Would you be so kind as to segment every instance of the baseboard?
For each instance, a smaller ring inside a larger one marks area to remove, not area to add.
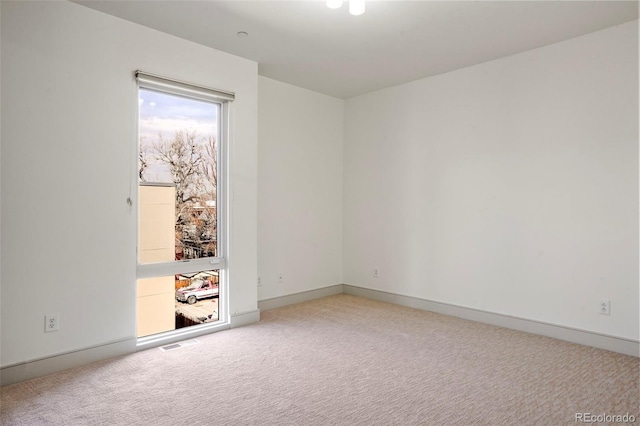
[[[268,310],[342,293],[418,309],[425,310],[507,328],[545,336],[633,356],[640,357],[640,341],[526,319],[489,312],[466,307],[443,303],[345,284],[340,284],[327,287],[264,300],[257,303],[259,309],[231,315],[229,329],[259,322],[261,310]],[[4,386],[75,367],[132,353],[139,349],[136,338],[131,338],[43,358],[6,366],[0,368],[0,386]],[[213,330],[202,330],[203,335]]]
[[[230,328],[234,328],[256,323],[260,321],[260,309],[256,309],[258,310],[254,310],[241,313],[235,313],[230,316]]]
[[[136,351],[136,339],[132,338],[87,348],[43,358],[10,365],[0,368],[0,386],[4,386],[38,377],[58,372],[83,365],[116,357],[132,353]]]
[[[312,290],[311,290],[273,298],[258,301],[258,308],[263,311],[265,311],[282,307],[289,305],[308,301],[324,297],[344,293],[343,284],[339,284]]]
[[[229,323],[207,327],[198,327],[194,330],[187,330],[183,333],[172,336],[165,336],[148,339],[139,339],[133,338],[46,357],[10,365],[0,368],[0,386],[4,386],[95,362],[130,354],[134,352],[184,340],[230,328],[238,327],[259,322],[260,318],[260,310],[255,310],[247,312],[231,315]]]
[[[438,313],[502,327],[545,336],[633,356],[640,357],[640,341],[588,331],[522,318],[500,314],[449,304],[376,290],[344,284],[344,293],[351,295],[363,297],[375,300]]]

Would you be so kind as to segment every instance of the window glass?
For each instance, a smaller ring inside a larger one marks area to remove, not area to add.
[[[202,258],[218,256],[218,162],[221,104],[193,99],[148,89],[141,87],[139,91],[139,130],[138,175],[140,187],[140,241],[139,260],[140,264]]]
[[[220,289],[219,270],[205,271],[147,278],[138,280],[137,319],[138,337],[142,337],[175,330],[190,326],[211,323],[219,320],[219,305]]]

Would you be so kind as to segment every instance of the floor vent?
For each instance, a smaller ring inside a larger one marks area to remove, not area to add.
[[[163,351],[167,351],[176,349],[184,347],[192,346],[201,343],[196,339],[192,339],[190,340],[178,343],[167,345],[159,348]]]

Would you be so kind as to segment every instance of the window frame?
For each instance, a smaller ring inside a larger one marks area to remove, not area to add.
[[[140,263],[140,185],[138,173],[132,173],[132,179],[135,190],[136,204],[136,281],[141,279],[212,270],[219,270],[219,290],[218,321],[189,327],[138,338],[138,346],[145,345],[158,341],[163,342],[194,333],[193,328],[196,333],[218,327],[228,325],[228,273],[227,266],[229,225],[228,220],[229,201],[228,194],[228,147],[230,138],[231,102],[236,98],[234,93],[188,83],[137,70],[134,74],[136,82],[136,100],[140,97],[140,90],[143,89],[165,94],[217,104],[219,108],[218,118],[217,165],[216,199],[217,233],[216,257],[176,260],[168,262],[148,263]],[[140,102],[136,102],[136,121],[135,166],[134,170],[138,170],[138,155],[140,148]]]

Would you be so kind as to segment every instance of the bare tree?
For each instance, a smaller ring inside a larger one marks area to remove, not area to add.
[[[183,205],[186,203],[199,201],[200,195],[205,184],[203,179],[206,167],[202,145],[196,143],[196,136],[195,132],[177,131],[173,140],[169,141],[164,140],[160,134],[158,140],[153,146],[153,150],[155,155],[155,159],[167,165],[172,176],[172,179],[176,186],[176,206]]]
[[[160,134],[155,142],[149,146],[149,152],[141,148],[140,153],[140,166],[139,175],[142,182],[144,180],[150,157],[166,166],[170,174],[176,190],[176,225],[177,257],[194,258],[216,255],[217,243],[217,207],[215,202],[217,191],[217,150],[215,137],[210,136],[205,140],[198,140],[198,135],[192,131],[182,130],[176,132],[173,140],[167,140]]]
[[[147,182],[146,177],[146,173],[149,163],[149,148],[147,144],[141,143],[140,145],[138,161],[139,159],[139,178],[140,182]]]
[[[217,159],[218,155],[217,148],[217,142],[214,136],[210,135],[205,145],[205,149],[208,161],[205,168],[205,174],[208,179],[213,183],[214,188],[217,188],[217,182],[218,178],[217,173]]]

